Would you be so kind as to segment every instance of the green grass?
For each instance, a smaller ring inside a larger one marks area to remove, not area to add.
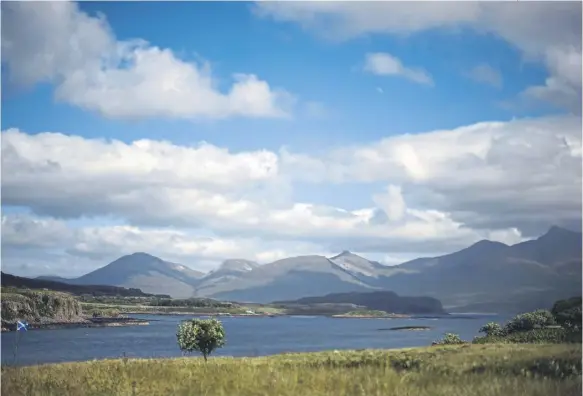
[[[206,365],[201,358],[188,358],[143,360],[123,359],[2,369],[1,393],[13,396],[28,395],[155,395],[258,396],[263,395],[304,396],[366,396],[475,396],[514,395],[547,396],[551,395],[572,396],[581,395],[581,345],[553,345],[507,344],[467,345],[387,351],[375,350],[312,353],[308,354],[285,354],[268,357],[246,358],[210,358]]]

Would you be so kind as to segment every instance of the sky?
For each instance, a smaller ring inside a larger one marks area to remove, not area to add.
[[[415,258],[448,254],[485,238],[511,244],[538,237],[554,225],[580,230],[582,214],[581,99],[581,2],[269,2],[228,2],[2,2],[2,127],[2,270],[22,276],[55,275],[77,277],[132,252],[144,252],[206,272],[229,258],[244,258],[264,264],[290,256],[314,254],[333,255],[345,249],[390,266]]]

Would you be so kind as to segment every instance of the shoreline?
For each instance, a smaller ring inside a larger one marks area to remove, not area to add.
[[[73,328],[88,328],[111,327],[140,326],[149,325],[149,321],[143,319],[129,318],[92,318],[90,319],[66,322],[40,323],[29,323],[28,327],[28,331],[43,330],[55,330]],[[11,332],[15,332],[17,327],[15,323],[11,323],[7,324],[3,324],[1,330],[2,333]]]
[[[236,317],[267,317],[286,316],[290,316],[286,314],[265,314],[261,313],[253,314],[240,313],[242,314],[220,313],[211,313],[189,312],[147,312],[131,311],[122,313],[129,315],[154,315],[177,316],[213,316]]]
[[[88,317],[73,321],[63,322],[39,323],[29,323],[28,330],[50,330],[74,328],[118,327],[148,325],[150,321],[156,319],[145,319],[128,317],[108,318],[109,317],[99,318]],[[293,317],[299,315],[276,313],[277,314],[261,313],[244,313],[236,314],[215,312],[211,313],[197,312],[178,312],[174,311],[170,312],[151,312],[129,311],[121,313],[124,315],[145,315],[207,317],[230,317],[261,318],[268,317],[272,318],[281,317]],[[448,318],[449,315],[429,316],[424,316],[418,317],[412,314],[392,314],[384,316],[368,315],[326,314],[312,314],[308,316],[325,317],[339,319],[414,319],[430,319]],[[12,332],[16,330],[16,323],[3,323],[1,329],[1,333]]]

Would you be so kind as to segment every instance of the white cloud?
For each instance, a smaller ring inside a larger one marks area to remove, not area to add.
[[[401,189],[399,186],[389,185],[386,193],[374,195],[373,200],[378,207],[384,211],[390,221],[398,221],[402,220],[406,213],[406,204],[403,197]]]
[[[177,118],[222,118],[235,116],[254,117],[284,117],[289,116],[295,98],[285,91],[271,88],[268,83],[253,74],[235,73],[233,83],[227,92],[220,92],[208,64],[199,64],[179,59],[172,50],[156,47],[142,40],[118,41],[104,17],[92,17],[80,11],[74,2],[13,2],[2,4],[2,59],[8,66],[11,78],[17,83],[27,85],[43,82],[51,82],[56,84],[55,98],[94,111],[111,118],[143,118],[154,117]]]
[[[582,103],[581,99],[582,71],[582,57],[580,48],[570,47],[552,48],[546,53],[546,62],[551,73],[550,77],[547,78],[544,85],[529,87],[522,94],[527,98],[542,100],[552,103],[557,106],[565,108],[576,114],[580,114]]]
[[[581,118],[572,116],[518,120],[507,122],[486,122],[450,130],[391,137],[377,142],[334,150],[321,159],[284,152],[281,158],[282,172],[294,173],[295,177],[311,183],[331,181],[336,183],[357,182],[365,183],[382,181],[401,186],[404,197],[419,206],[451,214],[452,219],[472,228],[501,228],[516,227],[528,235],[536,235],[552,224],[579,224],[581,216]]]
[[[109,226],[74,226],[61,221],[20,214],[21,215],[3,215],[2,220],[2,238],[3,256],[11,259],[14,254],[20,254],[22,250],[29,251],[46,249],[58,252],[59,258],[67,257],[71,261],[82,259],[86,265],[76,269],[77,276],[102,266],[124,254],[145,251],[170,261],[188,264],[191,268],[204,271],[212,269],[222,261],[228,258],[244,258],[264,263],[295,255],[320,253],[329,255],[329,252],[320,250],[319,246],[305,242],[273,241],[266,241],[255,238],[220,238],[197,235],[197,232],[163,228],[143,228],[125,225]]]
[[[470,78],[477,82],[487,84],[493,86],[497,88],[501,88],[503,83],[502,77],[498,70],[494,69],[492,66],[485,64],[478,64],[465,74]]]
[[[138,186],[142,188],[160,186],[180,188],[196,185],[200,187],[209,186],[222,190],[232,190],[240,186],[249,186],[267,179],[275,178],[278,173],[279,160],[276,154],[263,150],[253,152],[231,153],[227,150],[202,142],[195,146],[178,146],[166,141],[138,140],[128,144],[117,140],[87,139],[77,136],[70,136],[58,133],[44,133],[29,135],[16,129],[10,129],[3,132],[2,153],[3,168],[13,169],[15,173],[5,174],[5,183],[18,182],[19,176],[25,177],[34,172],[44,173],[45,184],[59,181],[65,176],[69,182],[78,181],[81,185],[83,179],[88,177],[97,180],[106,180],[111,183],[119,182],[119,188]],[[71,150],[64,156],[63,147]]]
[[[234,153],[206,144],[193,147],[178,146],[170,143],[143,140],[129,144],[48,133],[28,135],[16,130],[5,131],[2,135],[2,206],[29,207],[36,215],[69,219],[109,216],[133,227],[169,228],[176,231],[193,228],[206,230],[222,240],[260,238],[264,241],[290,241],[319,246],[322,251],[349,250],[398,254],[446,253],[466,246],[479,239],[494,237],[509,241],[542,233],[551,225],[579,225],[581,220],[581,118],[565,117],[481,123],[455,129],[391,137],[365,145],[347,146],[315,157],[307,153],[273,152],[265,151]],[[291,192],[296,182],[325,188],[328,183],[350,183],[357,189],[359,184],[386,183],[387,189],[371,196],[369,201],[361,201],[359,210],[293,201]],[[250,251],[248,258],[258,257],[264,249]]]
[[[464,28],[473,28],[476,32],[492,34],[505,40],[522,51],[527,60],[544,62],[551,74],[543,86],[527,89],[524,95],[531,98],[546,100],[580,114],[581,108],[581,24],[582,7],[580,2],[473,2],[449,3],[427,2],[421,4],[413,2],[334,2],[330,1],[314,2],[262,2],[256,4],[256,14],[280,21],[292,21],[329,39],[343,40],[367,34],[381,34],[406,35],[433,29],[447,30],[452,33],[462,32]]]
[[[405,67],[399,59],[387,53],[370,53],[366,54],[365,61],[364,70],[370,73],[382,76],[401,76],[414,82],[421,84],[433,85],[433,81],[430,75],[422,69]]]

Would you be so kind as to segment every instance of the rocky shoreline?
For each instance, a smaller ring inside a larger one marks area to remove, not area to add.
[[[149,325],[149,321],[141,319],[129,318],[125,317],[123,318],[91,318],[74,320],[63,322],[29,322],[28,330],[45,330],[54,329],[77,328],[113,327],[144,325]],[[16,323],[5,323],[2,323],[1,332],[8,332],[15,331],[17,326]]]

